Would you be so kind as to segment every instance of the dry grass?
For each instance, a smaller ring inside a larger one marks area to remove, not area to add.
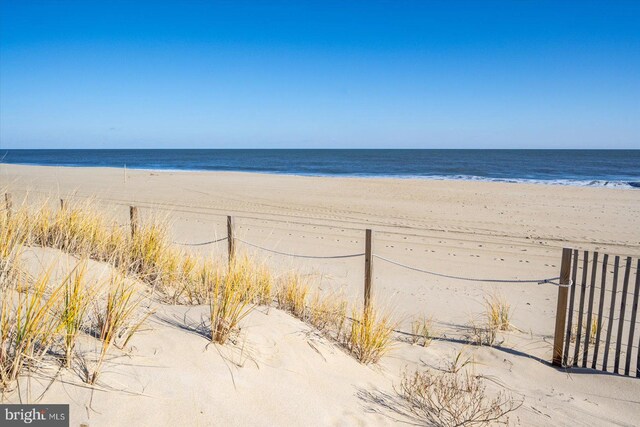
[[[341,295],[329,294],[323,297],[318,290],[314,295],[310,302],[308,310],[308,322],[321,332],[329,335],[333,334],[333,337],[339,342],[342,338],[344,327],[346,321],[347,307],[347,303]]]
[[[428,371],[417,371],[412,374],[404,374],[400,384],[396,391],[403,400],[409,412],[418,420],[427,425],[448,426],[482,426],[508,423],[508,414],[519,408],[522,403],[514,400],[512,396],[500,390],[493,398],[488,396],[481,377],[473,375],[468,372],[453,373]]]
[[[589,345],[595,345],[599,326],[597,318],[593,318],[591,324],[591,328],[589,338]],[[573,324],[570,339],[571,343],[575,343],[577,335],[578,325]],[[587,324],[586,320],[582,322],[582,334],[585,334]],[[582,336],[580,340],[585,340]]]
[[[233,333],[238,331],[240,323],[256,305],[270,305],[275,294],[277,307],[312,325],[326,335],[332,335],[343,344],[363,363],[376,362],[391,346],[393,325],[389,317],[370,308],[364,316],[354,311],[355,322],[344,332],[347,306],[346,301],[330,296],[323,298],[317,293],[311,299],[308,279],[296,273],[288,274],[276,284],[270,270],[264,264],[256,264],[246,257],[238,258],[227,268],[221,267],[222,263],[195,258],[191,253],[172,245],[167,221],[154,219],[139,223],[136,233],[132,236],[128,227],[118,226],[114,220],[96,211],[94,201],[67,204],[65,208],[54,211],[47,202],[32,211],[23,205],[10,218],[5,215],[2,220],[0,236],[10,236],[2,242],[12,242],[0,246],[1,261],[7,265],[16,263],[17,257],[9,254],[18,253],[22,244],[56,248],[81,257],[109,263],[123,273],[151,286],[153,292],[161,301],[174,304],[208,304],[210,309],[209,325],[211,341],[224,344]],[[95,384],[103,360],[110,347],[124,335],[136,330],[129,325],[131,316],[138,304],[134,302],[133,289],[124,285],[124,279],[114,279],[105,305],[94,311],[95,332],[103,342],[97,367],[85,380]],[[65,297],[59,321],[65,331],[63,341],[65,363],[68,367],[74,351],[76,339],[85,319],[86,289],[82,288],[82,278],[70,279],[65,286]],[[424,346],[431,339],[426,322],[421,331]]]
[[[25,242],[25,233],[21,230],[21,226],[20,222],[11,217],[5,212],[0,217],[0,290],[16,279],[16,274],[18,270],[18,264],[21,252]]]
[[[483,325],[472,321],[469,328],[469,334],[466,336],[470,343],[481,346],[492,346],[495,344],[497,337],[497,329],[495,326],[488,323]]]
[[[55,314],[55,307],[63,293],[63,286],[58,286],[49,292],[48,287],[50,276],[50,269],[35,279],[33,283],[25,283],[25,275],[20,275],[14,286],[6,287],[1,290],[0,313],[0,388],[3,392],[11,387],[25,369],[36,367],[53,344],[60,327],[58,318]]]
[[[220,266],[212,260],[205,260],[195,268],[190,282],[186,282],[183,289],[184,299],[186,303],[194,305],[207,304],[215,282],[216,276],[219,272]]]
[[[89,200],[81,203],[67,204],[66,208],[55,211],[45,202],[33,211],[23,205],[9,218],[4,214],[0,220],[0,236],[4,237],[3,242],[19,242],[26,245],[32,245],[59,249],[71,254],[109,263],[148,284],[159,291],[164,301],[174,303],[188,302],[187,288],[198,281],[198,261],[190,254],[175,247],[169,239],[169,225],[166,220],[155,218],[141,224],[133,237],[127,227],[121,227],[111,218],[95,210],[93,201]],[[16,243],[7,244],[0,246],[0,251],[18,248]],[[12,259],[7,255],[2,255],[3,262]]]
[[[99,376],[105,358],[110,348],[114,345],[121,348],[125,347],[129,341],[152,312],[148,312],[142,316],[137,315],[137,309],[142,301],[136,294],[134,284],[128,283],[124,276],[114,273],[110,279],[109,290],[105,299],[97,304],[94,311],[93,328],[101,341],[101,346],[94,369],[90,373],[87,369],[85,381],[91,384],[95,384]]]
[[[474,364],[475,363],[472,356],[468,355],[467,351],[463,348],[454,354],[451,360],[447,363],[446,367],[446,371],[450,373],[456,374],[466,367]]]
[[[306,321],[307,307],[307,300],[310,290],[310,286],[308,282],[304,277],[297,273],[288,273],[282,280],[276,294],[276,300],[278,308],[289,312],[296,317]]]
[[[120,249],[126,238],[125,232],[117,227],[111,227],[106,216],[95,211],[93,201],[88,200],[54,212],[46,201],[35,212],[31,212],[24,205],[15,214],[29,224],[29,227],[25,227],[29,234],[27,239],[30,244],[59,249],[69,253],[102,261],[108,260]]]
[[[508,331],[512,329],[511,320],[511,316],[512,310],[509,303],[503,297],[498,294],[494,294],[485,298],[485,311],[480,320],[476,319],[471,321],[469,325],[469,333],[466,335],[469,342],[475,345],[486,346],[493,346],[496,342],[499,331]]]
[[[1,310],[0,383],[4,391],[28,368],[36,367],[44,361],[52,346],[60,344],[63,350],[64,366],[70,367],[78,337],[88,320],[87,311],[93,296],[86,285],[86,259],[90,258],[111,263],[129,271],[140,264],[131,263],[132,257],[140,255],[134,251],[134,240],[118,227],[112,227],[103,216],[92,210],[91,202],[87,202],[74,207],[58,210],[55,214],[46,202],[33,212],[23,205],[10,215],[0,214],[0,252]],[[94,384],[109,346],[117,342],[125,344],[140,326],[140,321],[133,322],[138,301],[134,296],[133,289],[124,285],[124,279],[114,279],[105,305],[95,312],[96,327],[102,343],[96,369],[85,380]],[[50,269],[30,279],[18,269],[21,249],[29,244],[59,249],[84,258],[61,282],[51,283]]]
[[[393,331],[397,324],[392,320],[390,314],[381,312],[370,305],[362,312],[356,309],[352,311],[353,318],[350,331],[346,337],[346,346],[359,361],[364,364],[375,363],[392,348]]]
[[[90,304],[93,295],[86,283],[87,262],[85,261],[78,264],[65,279],[63,283],[64,290],[61,309],[60,308],[59,320],[62,332],[62,338],[64,353],[64,365],[70,369],[77,338],[85,323],[87,310]]]
[[[246,317],[255,306],[254,302],[259,292],[256,282],[252,281],[252,267],[247,257],[232,262],[224,277],[218,269],[211,276],[212,283],[210,295],[210,337],[212,342],[224,344],[238,327],[240,321]]]
[[[139,226],[136,233],[130,240],[129,247],[122,248],[127,252],[124,258],[126,267],[130,274],[134,274],[143,281],[150,284],[161,291],[171,295],[174,300],[176,296],[175,284],[180,280],[180,269],[183,258],[181,253],[176,249],[171,247],[168,236],[168,225],[159,221],[150,221]]]
[[[253,272],[253,276],[254,286],[256,290],[256,304],[269,306],[272,303],[274,280],[273,276],[269,268],[264,264],[257,264],[252,266]]]
[[[419,319],[415,319],[411,324],[412,333],[411,338],[411,343],[421,345],[426,348],[431,343],[433,338],[432,331],[432,319],[424,317]]]
[[[503,331],[507,331],[511,329],[511,314],[512,310],[509,303],[507,302],[505,298],[498,294],[494,294],[488,297],[485,297],[485,307],[489,328]]]

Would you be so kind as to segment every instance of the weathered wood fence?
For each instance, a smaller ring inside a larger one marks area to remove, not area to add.
[[[553,364],[557,366],[588,368],[625,375],[640,377],[640,337],[638,311],[638,301],[640,297],[640,259],[616,256],[594,252],[564,249],[561,270],[561,282],[567,286],[559,288],[554,343]]]

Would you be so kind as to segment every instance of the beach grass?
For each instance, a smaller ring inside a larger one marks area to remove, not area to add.
[[[71,367],[72,360],[78,336],[85,324],[86,318],[86,314],[95,293],[87,286],[87,261],[85,260],[77,264],[75,268],[67,275],[63,282],[64,290],[60,312],[60,322],[62,333],[62,340],[64,351],[64,363],[67,368]]]
[[[231,262],[225,274],[218,270],[209,277],[212,281],[209,303],[210,309],[210,335],[211,341],[221,344],[225,344],[229,337],[237,328],[241,320],[245,318],[255,307],[255,299],[259,293],[258,282],[252,280],[252,266],[247,257],[242,257]]]
[[[0,258],[2,293],[2,324],[0,357],[3,391],[29,367],[39,364],[53,345],[60,345],[63,367],[71,368],[79,335],[85,330],[99,339],[94,365],[84,364],[84,381],[96,385],[111,347],[124,348],[152,311],[141,307],[142,298],[136,282],[146,284],[154,297],[164,304],[207,304],[209,309],[208,327],[210,341],[223,345],[240,330],[240,323],[259,305],[271,306],[274,300],[277,307],[306,322],[343,345],[362,363],[376,362],[391,348],[394,324],[390,316],[370,307],[364,314],[354,308],[350,328],[346,328],[348,303],[342,298],[317,292],[311,298],[311,285],[308,277],[293,271],[277,279],[265,264],[256,262],[248,256],[237,256],[228,265],[218,260],[202,258],[174,245],[169,238],[169,222],[155,217],[139,225],[134,233],[130,233],[111,217],[98,211],[92,199],[56,210],[46,201],[32,209],[23,204],[10,215],[6,212],[0,216]],[[51,280],[50,273],[44,272],[31,279],[20,269],[20,255],[23,248],[36,246],[57,249],[79,258],[78,263],[62,281]],[[113,267],[109,281],[88,286],[88,260],[103,262]],[[97,289],[106,290],[103,296]]]
[[[304,320],[306,319],[307,307],[307,301],[310,290],[310,286],[306,278],[296,272],[291,272],[283,277],[276,292],[276,300],[278,308],[289,312],[294,316]]]
[[[102,367],[109,350],[113,345],[123,349],[153,311],[148,311],[141,315],[137,310],[143,300],[136,292],[134,283],[130,282],[121,274],[114,272],[109,279],[107,296],[103,300],[99,300],[94,307],[92,331],[97,335],[101,342],[95,365],[92,370],[86,372],[86,383],[95,384],[101,372]]]
[[[33,280],[28,280],[26,275],[19,274],[17,280],[2,289],[0,305],[0,387],[3,392],[10,388],[24,371],[28,368],[35,369],[53,345],[61,329],[59,320],[55,313],[55,309],[64,292],[64,287],[59,285],[49,290],[51,269],[48,269]]]
[[[503,331],[507,331],[511,329],[511,318],[512,308],[506,299],[501,295],[497,293],[494,293],[484,299],[486,314],[489,328]]]
[[[433,339],[433,335],[432,326],[433,322],[431,318],[421,317],[422,318],[414,319],[411,323],[411,341],[413,344],[422,345],[424,348],[430,345]]]
[[[341,295],[337,295],[333,293],[323,296],[320,291],[316,291],[311,299],[309,303],[308,318],[309,323],[321,332],[332,335],[339,343],[342,339],[345,324],[347,319],[347,313],[348,303]]]
[[[362,312],[355,307],[352,311],[352,319],[350,331],[346,337],[346,346],[358,361],[365,364],[378,362],[382,356],[390,351],[393,345],[393,334],[396,327],[397,323],[393,321],[391,314],[380,310],[369,304]]]

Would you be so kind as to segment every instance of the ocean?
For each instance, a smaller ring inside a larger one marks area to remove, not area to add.
[[[107,167],[160,170],[207,171],[233,171],[318,176],[388,177],[446,180],[470,180],[615,187],[640,188],[640,150],[443,150],[435,149],[413,150],[367,149],[363,150],[279,149],[174,149],[160,150],[142,149],[120,150],[73,150],[0,150],[0,163],[79,167]]]

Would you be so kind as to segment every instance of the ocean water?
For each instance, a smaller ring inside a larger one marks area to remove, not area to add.
[[[177,149],[165,150],[132,149],[127,150],[0,150],[0,163],[70,166],[75,167],[109,167],[142,169],[220,171],[234,171],[321,176],[389,177],[434,179],[475,180],[592,186],[640,188],[640,150],[391,150],[300,150],[296,149],[262,150],[243,149],[239,150],[200,149],[188,150]]]

